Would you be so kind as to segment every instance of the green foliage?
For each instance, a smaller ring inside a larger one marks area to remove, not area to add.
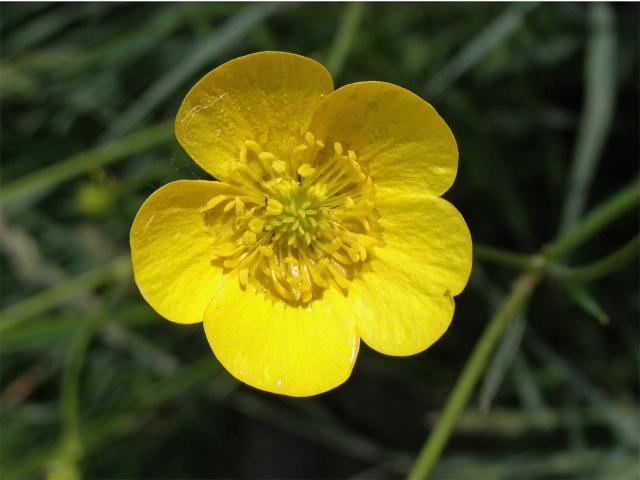
[[[0,475],[3,479],[52,478],[393,477],[408,473],[426,437],[427,467],[412,470],[420,478],[432,467],[436,478],[636,478],[638,469],[638,262],[638,201],[639,7],[632,4],[238,4],[234,3],[94,4],[4,3],[0,5],[0,261],[0,423]],[[128,260],[128,229],[140,203],[157,187],[176,178],[206,178],[172,138],[171,122],[186,91],[206,71],[240,54],[269,49],[293,51],[320,59],[333,71],[338,86],[357,80],[385,80],[407,87],[432,102],[454,131],[460,150],[460,171],[454,188],[446,194],[464,214],[477,247],[471,284],[456,300],[456,317],[444,339],[426,352],[411,358],[382,357],[363,347],[352,378],[339,389],[312,399],[279,398],[239,385],[214,359],[199,326],[172,326],[158,317],[143,301],[133,283]]]

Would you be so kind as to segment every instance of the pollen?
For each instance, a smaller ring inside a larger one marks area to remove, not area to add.
[[[379,241],[376,227],[375,189],[366,167],[354,151],[337,142],[328,147],[308,131],[290,152],[268,152],[255,140],[247,140],[240,149],[237,160],[230,168],[230,183],[238,193],[219,195],[213,198],[201,209],[206,221],[208,213],[214,210],[221,212],[221,223],[209,229],[215,240],[211,261],[219,263],[227,273],[236,272],[241,287],[259,290],[277,299],[294,304],[307,304],[320,297],[325,289],[333,286],[346,294],[350,285],[366,261],[372,257],[372,249]]]

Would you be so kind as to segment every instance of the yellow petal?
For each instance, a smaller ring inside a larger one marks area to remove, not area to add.
[[[379,352],[391,355],[411,355],[424,350],[436,341],[447,329],[452,319],[454,308],[453,296],[459,294],[467,283],[471,271],[472,255],[470,233],[461,215],[450,203],[438,197],[427,195],[401,195],[394,197],[377,197],[376,201],[380,215],[380,224],[383,229],[384,246],[375,249],[375,258],[371,260],[369,269],[349,288],[349,296],[358,308],[358,329],[363,341]]]
[[[368,165],[371,176],[379,191],[443,194],[452,184],[457,173],[458,152],[454,136],[448,126],[431,105],[410,91],[395,85],[383,82],[361,82],[347,85],[334,92],[317,108],[309,130],[327,145],[340,141],[345,149],[355,151],[361,163]]]
[[[194,323],[202,321],[205,310],[218,289],[222,279],[221,270],[211,264],[214,238],[205,229],[203,214],[197,210],[218,194],[231,192],[228,186],[220,182],[179,180],[168,184],[155,191],[143,204],[135,217],[130,234],[130,241],[134,278],[145,300],[162,316],[177,323]]]
[[[215,355],[227,370],[239,380],[262,390],[292,396],[309,396],[327,391],[343,383],[349,377],[355,362],[359,346],[354,313],[344,296],[332,289],[326,290],[323,297],[304,307],[292,307],[279,300],[272,300],[250,289],[240,289],[237,277],[231,277],[211,303],[205,315],[204,327],[208,340]]]
[[[406,271],[407,275],[415,275],[419,280],[427,281],[430,286],[438,290],[448,289],[453,297],[457,295],[465,288],[471,271],[472,259],[472,239],[466,222],[458,210],[445,199],[425,194],[417,195],[378,195],[375,200],[380,217],[379,222],[383,230],[383,239],[385,248],[377,257],[387,259]]]
[[[216,68],[200,80],[187,94],[176,117],[175,130],[179,142],[199,165],[217,178],[225,179],[228,164],[238,159],[240,150],[246,140],[256,142],[264,149],[281,159],[286,159],[295,146],[300,143],[300,136],[306,132],[312,114],[321,100],[333,90],[333,83],[329,72],[319,63],[309,58],[284,52],[259,52],[234,59]]]

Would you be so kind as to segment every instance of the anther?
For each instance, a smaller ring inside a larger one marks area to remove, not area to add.
[[[293,151],[294,154],[300,154],[308,150],[308,145],[303,144],[299,144],[301,145],[296,146]]]
[[[235,203],[235,211],[237,215],[244,213],[245,204],[244,203],[239,197],[236,197],[235,200],[234,205]]]
[[[315,142],[315,137],[311,132],[307,132],[305,135],[305,139],[310,146],[314,144]]]
[[[272,166],[275,172],[281,174],[285,172],[286,168],[286,164],[284,161],[280,160],[275,160],[272,164]]]
[[[256,153],[256,154],[260,154],[262,151],[262,149],[259,144],[253,141],[249,140],[248,140],[246,141],[245,141],[244,145],[247,149],[252,151]]]
[[[273,153],[267,152],[262,152],[258,155],[261,160],[272,161],[272,162],[276,160],[278,160],[277,159]]]
[[[316,169],[312,167],[309,164],[305,163],[306,164],[302,164],[298,169],[297,172],[301,177],[306,178],[310,177],[311,176],[315,173]]]
[[[264,223],[262,219],[258,217],[253,217],[249,222],[249,229],[254,233],[259,233],[263,230],[264,226]]]
[[[252,247],[256,245],[257,241],[257,239],[256,234],[251,231],[245,231],[243,235],[242,236],[242,240],[244,244],[248,247]]]
[[[236,205],[235,199],[228,202],[223,209],[224,212],[226,213],[232,210]]]
[[[214,208],[220,204],[228,198],[227,194],[226,196],[221,194],[214,197],[207,202],[207,204],[199,209],[200,212],[205,212]]]
[[[283,205],[278,201],[272,198],[271,197],[268,201],[267,205],[266,212],[269,215],[278,215],[282,213],[283,209]]]
[[[249,277],[249,269],[241,269],[239,273],[239,279],[242,286],[246,287],[248,283]]]

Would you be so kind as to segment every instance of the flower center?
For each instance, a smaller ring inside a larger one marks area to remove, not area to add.
[[[212,234],[216,238],[213,259],[228,271],[236,269],[242,288],[252,287],[295,304],[307,303],[320,296],[323,290],[332,285],[345,292],[362,265],[371,255],[373,246],[377,244],[377,235],[373,184],[353,150],[345,151],[339,142],[330,149],[308,132],[302,143],[289,152],[288,158],[279,158],[263,149],[257,142],[247,140],[241,149],[238,160],[231,166],[227,182],[238,194],[222,194],[213,198],[201,209]]]

